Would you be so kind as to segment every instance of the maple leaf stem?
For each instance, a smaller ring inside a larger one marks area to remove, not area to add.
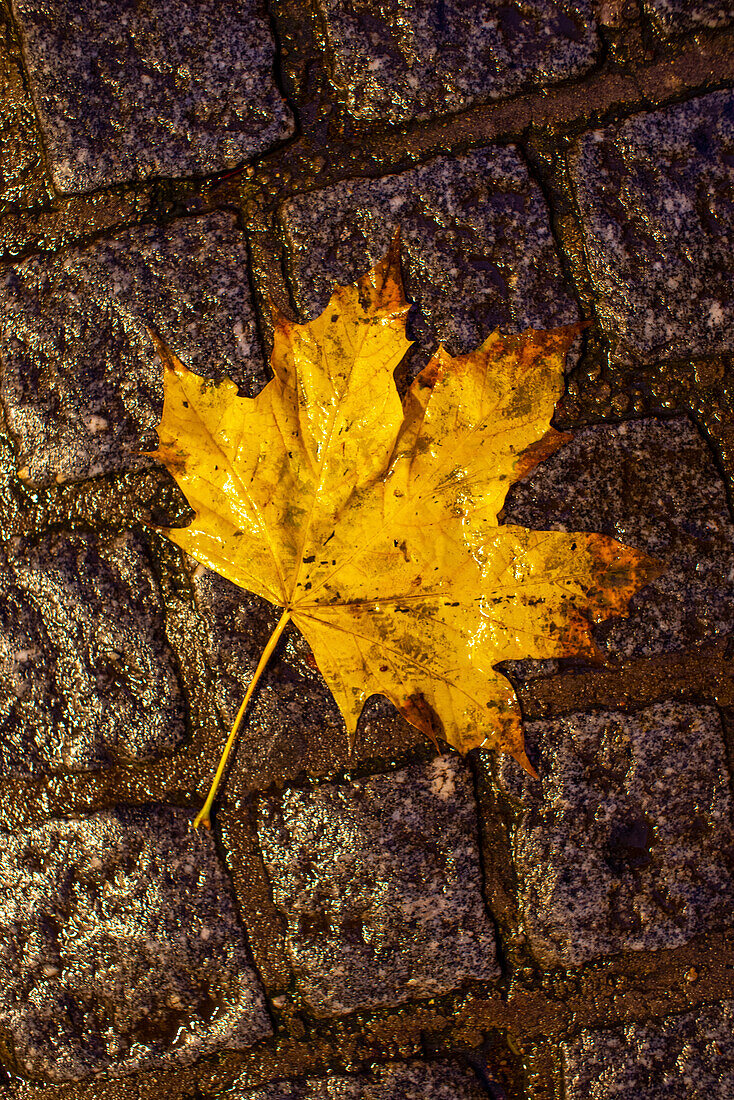
[[[283,612],[264,649],[237,714],[223,751],[205,803],[194,821],[195,829],[202,825],[211,829],[210,813],[225,771],[228,759],[236,739],[237,734],[248,705],[261,676],[275,648],[284,629],[292,615],[292,608],[287,608]]]

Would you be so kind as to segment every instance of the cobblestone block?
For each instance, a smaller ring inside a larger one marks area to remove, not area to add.
[[[310,1078],[302,1082],[278,1082],[255,1092],[234,1090],[226,1095],[233,1100],[396,1100],[464,1100],[486,1100],[487,1093],[478,1084],[473,1074],[454,1063],[424,1063],[415,1061],[404,1064],[387,1064],[376,1067],[371,1073],[351,1076],[337,1076],[321,1079]]]
[[[162,600],[142,541],[129,533],[113,540],[90,535],[52,536],[35,545],[10,546],[0,557],[0,761],[5,772],[17,774],[97,769],[111,764],[145,760],[172,749],[185,737],[185,708],[173,658],[165,639]]]
[[[697,0],[693,3],[688,0],[644,0],[644,7],[656,25],[666,36],[670,36],[703,29],[714,29],[725,26],[734,22],[734,12],[730,0]]]
[[[510,0],[506,3],[485,0],[469,5],[463,0],[433,0],[417,5],[402,0],[391,6],[376,0],[364,0],[356,5],[348,0],[321,0],[328,47],[332,58],[334,82],[343,90],[348,110],[357,120],[398,122],[458,111],[472,104],[510,95],[530,85],[549,85],[589,70],[595,59],[599,45],[588,0],[572,3],[561,0]]]
[[[590,270],[597,298],[597,315],[612,345],[612,357],[621,361],[646,362],[718,352],[733,348],[734,300],[734,158],[734,92],[722,91],[631,119],[619,125],[588,134],[577,145],[569,160],[579,202]]]
[[[439,340],[454,354],[475,349],[496,326],[514,332],[530,326],[545,328],[579,319],[565,288],[542,195],[530,178],[517,150],[494,148],[456,159],[438,158],[422,167],[377,180],[350,180],[288,202],[282,213],[292,258],[292,278],[298,305],[304,314],[315,315],[325,308],[335,281],[347,285],[383,257],[396,230],[400,227],[406,294],[415,305],[409,330],[420,343],[419,356],[424,362]]]
[[[447,755],[426,766],[414,765],[390,774],[354,781],[347,787],[325,784],[304,790],[290,790],[281,797],[262,801],[259,836],[276,903],[287,919],[286,942],[300,994],[317,1015],[342,1014],[355,1009],[402,1002],[460,988],[466,981],[497,976],[494,934],[481,897],[474,798],[469,773],[461,761]]]
[[[175,176],[214,173],[234,166],[293,132],[293,120],[273,80],[274,47],[265,6],[260,0],[245,0],[234,7],[207,0],[170,4],[163,0],[152,0],[144,5],[97,0],[82,5],[66,0],[12,0],[20,26],[54,182],[61,191],[83,191],[153,175]]]
[[[731,819],[731,801],[720,719],[715,708],[663,703],[629,716],[620,712],[576,713],[560,719],[526,723],[527,749],[541,776],[540,782],[528,778],[510,757],[499,758],[499,782],[511,798],[520,800],[524,808],[512,835],[523,929],[535,955],[545,965],[575,966],[599,956],[630,950],[652,950],[680,945],[703,931],[734,923],[734,832]]]
[[[116,237],[49,257],[32,257],[0,272],[0,344],[4,368],[0,395],[19,454],[22,475],[41,485],[151,463],[135,453],[138,448],[156,444],[153,429],[159,418],[163,399],[162,368],[145,328],[155,326],[189,367],[207,376],[230,375],[248,393],[258,392],[266,378],[246,276],[247,251],[233,215],[218,214],[161,227],[132,228]]]
[[[185,1064],[220,1048],[244,1049],[272,1031],[261,992],[249,962],[229,885],[219,865],[212,836],[191,830],[188,813],[159,807],[96,814],[86,819],[53,822],[28,833],[3,837],[3,860],[0,880],[0,1020],[12,1037],[20,1075],[59,1082],[83,1079],[103,1071],[118,1075],[161,1065]]]
[[[629,618],[614,618],[596,628],[594,637],[608,655],[626,657],[679,650],[731,631],[734,620],[734,532],[723,484],[702,437],[686,418],[663,421],[646,420],[585,428],[576,432],[573,440],[509,492],[503,519],[537,529],[601,532],[657,557],[665,566],[665,572],[631,601]]]
[[[730,1100],[734,1078],[734,1001],[725,1001],[719,1005],[705,1006],[695,1011],[644,1024],[632,1024],[618,1030],[602,1032],[582,1032],[579,1038],[563,1045],[565,1089],[566,1100],[615,1100],[622,1095],[640,1100],[689,1100],[693,1097],[706,1097],[712,1100]]]

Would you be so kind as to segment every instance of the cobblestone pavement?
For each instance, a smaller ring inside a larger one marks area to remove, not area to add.
[[[117,0],[0,0],[0,681],[0,1095],[19,1100],[396,1100],[605,1100],[734,1097],[734,829],[731,782],[734,748],[734,5],[728,0],[322,0]],[[522,699],[529,753],[542,778],[531,782],[508,757],[439,755],[381,698],[368,702],[351,760],[340,718],[300,635],[286,632],[257,692],[210,835],[190,829],[230,723],[274,621],[274,609],[191,562],[150,526],[185,522],[188,509],[169,476],[143,455],[161,411],[163,382],[145,327],[154,325],[186,362],[207,378],[228,375],[253,396],[269,378],[270,300],[301,321],[322,309],[334,280],[349,282],[380,257],[399,224],[414,346],[396,376],[403,388],[438,343],[466,352],[490,332],[585,321],[555,422],[575,438],[509,494],[503,518],[535,528],[600,531],[662,558],[667,570],[632,602],[629,615],[596,628],[604,663],[517,661],[506,667]]]

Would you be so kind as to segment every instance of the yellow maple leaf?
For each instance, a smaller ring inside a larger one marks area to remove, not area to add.
[[[650,558],[602,535],[536,531],[497,522],[509,486],[570,438],[548,426],[563,388],[563,360],[579,326],[508,336],[495,331],[477,351],[453,358],[441,347],[400,402],[392,374],[410,345],[404,334],[408,306],[402,289],[397,241],[385,259],[354,285],[336,288],[324,313],[303,326],[275,313],[273,378],[254,399],[240,397],[230,379],[214,384],[193,374],[154,336],[165,367],[165,401],[155,456],[169,468],[196,514],[190,526],[163,532],[198,561],[283,609],[236,719],[206,803],[194,824],[205,824],[244,710],[284,627],[290,620],[301,630],[340,709],[352,744],[364,702],[374,694],[386,695],[413,726],[465,753],[477,745],[507,751],[532,772],[524,751],[520,709],[512,685],[495,667],[507,659],[597,656],[590,625],[625,610],[630,596],[660,571]]]

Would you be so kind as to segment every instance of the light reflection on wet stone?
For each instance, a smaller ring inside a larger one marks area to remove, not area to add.
[[[288,135],[294,129],[289,112],[273,80],[272,68],[275,50],[264,5],[256,0],[240,0],[235,9],[212,0],[171,4],[164,0],[150,0],[145,4],[95,0],[81,5],[64,0],[14,0],[55,184],[62,191],[81,191],[153,175],[204,175],[231,167]]]
[[[481,896],[474,795],[467,766],[454,756],[444,756],[427,765],[414,765],[389,774],[351,782],[348,786],[325,784],[262,801],[258,833],[275,900],[287,920],[287,946],[300,994],[317,1015],[346,1013],[357,1008],[399,1003],[456,989],[471,980],[497,977],[494,933]]]
[[[734,834],[731,801],[720,718],[714,707],[661,703],[631,715],[604,711],[524,724],[528,751],[541,776],[540,783],[529,779],[509,756],[499,758],[499,784],[522,813],[512,837],[524,931],[535,954],[546,965],[578,965],[595,957],[624,951],[653,950],[682,944],[707,929],[734,923]]]
[[[458,0],[425,0],[419,5],[400,2],[389,5],[372,0],[355,5],[347,0],[321,0],[328,45],[333,55],[334,81],[344,92],[348,109],[356,119],[398,121],[454,112],[473,104],[517,92],[526,86],[551,84],[587,70],[594,63],[599,41],[593,25],[592,6],[587,0],[568,3],[563,0],[504,0],[477,0],[470,6]]]
[[[565,1097],[569,1100],[616,1100],[621,1096],[634,1096],[635,1100],[690,1100],[694,1097],[706,1097],[712,1100],[729,1100],[734,1079],[734,1003],[730,1000],[717,1005],[704,1006],[692,1012],[668,1016],[646,1023],[633,1023],[623,1028],[604,1031],[583,1031],[578,1038],[563,1044]]]
[[[239,1090],[236,1085],[227,1095],[230,1100],[397,1100],[486,1100],[487,1092],[481,1087],[472,1073],[454,1063],[424,1063],[413,1061],[402,1065],[388,1064],[376,1067],[372,1073],[349,1076],[335,1075],[324,1079],[308,1078],[302,1082],[280,1081],[254,1092]]]
[[[734,139],[734,92],[721,91],[655,112],[640,114],[623,123],[584,135],[570,155],[570,166],[580,206],[586,250],[596,300],[595,311],[611,344],[611,358],[618,363],[646,363],[730,350],[734,305],[733,276],[734,222],[731,199],[732,176],[731,150]]]
[[[114,539],[88,535],[52,535],[31,546],[20,541],[0,551],[0,684],[0,761],[6,773],[25,775],[47,772],[94,770],[115,764],[146,760],[175,748],[185,737],[185,705],[173,655],[165,637],[162,601],[143,539],[127,533]]]
[[[673,0],[643,0],[643,6],[650,14],[659,28],[666,34],[673,36],[706,28],[720,28],[734,22],[734,13],[729,0]]]
[[[0,1022],[11,1034],[20,1075],[59,1082],[85,1079],[106,1070],[117,1075],[161,1065],[184,1064],[220,1048],[244,1049],[271,1032],[262,994],[249,963],[230,888],[219,864],[211,835],[192,831],[187,812],[151,806],[50,823],[32,831],[2,838],[3,858],[0,873]]]

